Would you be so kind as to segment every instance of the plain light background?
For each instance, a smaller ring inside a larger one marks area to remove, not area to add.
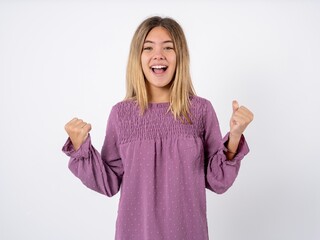
[[[238,178],[230,190],[221,196],[207,190],[207,211],[210,239],[225,240],[320,240],[320,162],[319,137],[320,99],[319,95],[320,65],[320,3],[315,1],[121,1],[0,1],[0,130],[1,134],[0,155],[0,240],[22,239],[39,240],[90,239],[114,239],[114,234],[119,195],[109,198],[87,189],[67,168],[68,158],[60,151],[67,137],[64,131],[64,124],[76,115],[93,124],[92,141],[97,150],[101,148],[108,116],[112,106],[123,99],[125,92],[125,72],[130,42],[135,30],[142,20],[152,15],[171,16],[181,24],[187,37],[191,56],[191,72],[197,94],[210,100],[215,108],[219,119],[222,133],[226,134],[232,110],[231,103],[234,98],[255,112],[255,118],[245,134],[252,152],[243,160]]]

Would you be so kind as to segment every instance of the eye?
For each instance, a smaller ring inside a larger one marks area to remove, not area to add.
[[[166,46],[168,47],[164,47],[164,50],[173,50],[174,48],[170,46]]]
[[[152,47],[148,46],[144,47],[143,46],[143,50],[150,51],[152,50]]]

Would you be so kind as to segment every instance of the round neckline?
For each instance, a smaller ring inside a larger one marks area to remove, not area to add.
[[[169,102],[150,102],[149,101],[148,106],[159,106],[159,107],[163,106],[167,106],[171,103]]]

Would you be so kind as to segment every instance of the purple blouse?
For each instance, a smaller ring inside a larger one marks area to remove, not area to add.
[[[250,151],[243,135],[235,158],[229,162],[226,158],[225,153],[226,149],[225,144],[228,140],[228,134],[222,139],[218,121],[214,110],[210,102],[203,98],[192,96],[191,101],[190,115],[192,124],[184,124],[179,120],[175,120],[171,112],[167,112],[170,103],[151,103],[142,116],[138,107],[133,101],[124,101],[113,106],[108,121],[105,140],[100,154],[91,144],[90,135],[78,150],[74,151],[70,139],[68,139],[62,150],[70,157],[69,168],[87,187],[110,197],[114,195],[121,190],[116,227],[115,240],[208,240],[208,232],[206,210],[206,188],[217,193],[223,193],[232,185],[239,171],[241,159]]]

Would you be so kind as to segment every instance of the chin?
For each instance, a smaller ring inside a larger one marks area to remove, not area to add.
[[[173,81],[149,81],[150,84],[156,87],[161,88],[167,87],[172,84],[170,83]]]

